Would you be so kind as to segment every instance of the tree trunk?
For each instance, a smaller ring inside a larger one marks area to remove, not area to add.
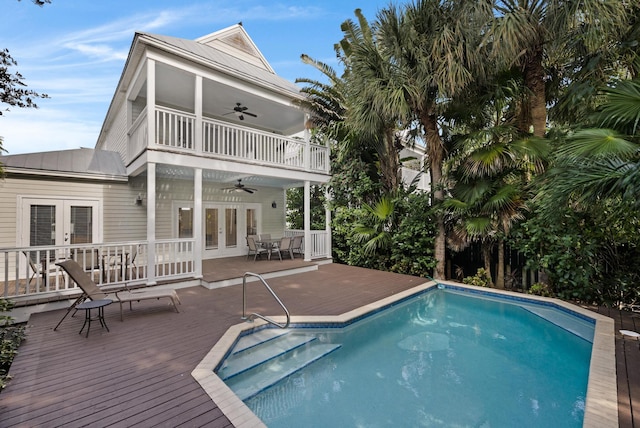
[[[544,77],[545,73],[542,65],[543,55],[543,50],[542,46],[538,46],[534,50],[527,58],[524,65],[524,80],[525,86],[530,90],[529,101],[529,106],[528,110],[531,116],[529,125],[533,128],[533,135],[540,137],[544,137],[546,130],[546,95]],[[521,129],[525,132],[531,132],[531,129]]]
[[[492,242],[487,240],[482,242],[482,256],[484,264],[484,270],[485,268],[487,278],[490,286],[493,286],[493,282],[491,272],[491,262]]]
[[[395,192],[399,187],[400,180],[399,177],[400,166],[399,157],[399,152],[396,148],[395,139],[393,129],[387,129],[384,136],[385,140],[384,143],[385,153],[379,153],[380,168],[383,181],[383,185],[386,191],[391,192]]]
[[[445,154],[444,147],[437,129],[437,124],[435,115],[426,113],[421,115],[421,122],[424,127],[430,168],[430,174],[432,194],[432,206],[435,206],[444,200],[444,193],[442,184],[442,165]],[[438,213],[436,221],[437,223],[437,233],[434,244],[434,255],[437,262],[434,274],[434,279],[446,279],[445,269],[446,267],[446,234],[443,214]]]
[[[501,289],[505,289],[505,274],[504,276],[505,269],[505,265],[504,239],[498,239],[498,259],[496,277],[496,288]]]

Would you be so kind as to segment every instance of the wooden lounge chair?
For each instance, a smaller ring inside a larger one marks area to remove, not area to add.
[[[95,284],[91,278],[75,260],[66,260],[57,263],[82,290],[83,294],[74,302],[65,315],[60,321],[54,330],[58,327],[71,310],[74,310],[77,305],[87,299],[94,300],[109,299],[108,293],[104,292]],[[113,292],[115,299],[120,303],[120,314],[121,322],[123,319],[123,303],[128,302],[131,310],[132,301],[138,301],[150,299],[154,299],[169,298],[177,313],[179,311],[176,303],[181,304],[180,300],[175,290],[171,289],[157,289],[153,288],[134,290],[126,288]]]

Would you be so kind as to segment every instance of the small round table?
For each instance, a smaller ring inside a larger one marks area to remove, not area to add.
[[[86,337],[88,337],[91,323],[91,321],[95,320],[99,320],[102,326],[109,331],[109,330],[104,319],[104,307],[112,303],[112,300],[108,299],[102,299],[96,300],[86,301],[76,306],[76,310],[85,310],[85,320],[79,334],[81,334],[85,326],[87,326]],[[97,316],[91,317],[91,309],[97,309],[98,313]]]

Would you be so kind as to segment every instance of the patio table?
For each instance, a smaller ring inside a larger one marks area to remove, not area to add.
[[[268,258],[269,261],[271,258],[271,254],[274,248],[277,247],[281,239],[282,238],[269,238],[267,239],[261,239],[256,241],[256,244],[260,245],[267,250]]]

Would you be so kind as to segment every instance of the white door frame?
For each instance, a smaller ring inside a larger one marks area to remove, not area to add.
[[[18,196],[16,223],[16,242],[18,247],[26,247],[30,246],[30,207],[33,205],[44,205],[55,206],[56,227],[55,236],[55,245],[70,245],[69,237],[72,232],[72,225],[70,219],[70,212],[72,206],[92,207],[92,234],[94,243],[98,243],[102,242],[102,205],[100,199],[94,199],[66,197],[38,196]]]
[[[202,207],[203,212],[202,215],[202,251],[203,259],[238,256],[242,255],[246,255],[247,247],[245,239],[246,233],[246,209],[255,209],[258,221],[257,229],[261,230],[261,203],[248,203],[238,202],[234,203],[226,202],[203,202]],[[218,209],[218,247],[209,249],[206,248],[206,209]],[[225,213],[228,208],[236,208],[236,245],[228,248],[225,241],[226,233]],[[173,201],[172,213],[174,236],[178,238],[178,221],[177,216],[178,208],[183,207],[188,207],[193,209],[194,204],[190,201]]]

